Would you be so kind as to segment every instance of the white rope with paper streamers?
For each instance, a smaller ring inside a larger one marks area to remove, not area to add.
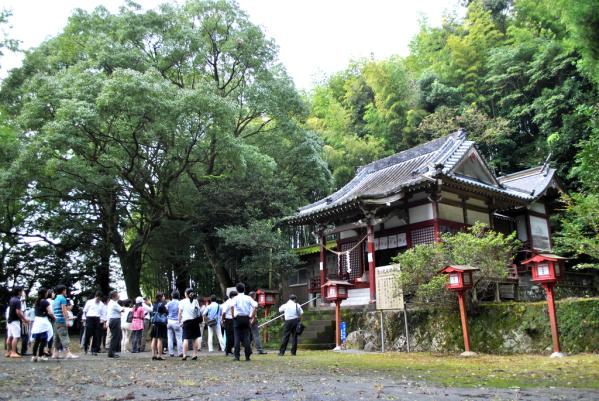
[[[338,274],[341,274],[341,258],[344,254],[346,258],[347,272],[349,275],[351,272],[350,255],[363,241],[367,239],[368,235],[366,235],[356,243],[351,249],[343,251],[336,251],[327,247],[326,244],[324,248],[328,251],[338,256]]]

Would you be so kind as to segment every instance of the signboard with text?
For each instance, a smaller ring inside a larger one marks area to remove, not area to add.
[[[404,310],[403,294],[398,284],[398,275],[400,271],[399,265],[380,266],[376,268],[376,305],[378,310]]]

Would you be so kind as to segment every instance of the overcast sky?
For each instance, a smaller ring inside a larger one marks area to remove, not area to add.
[[[299,88],[308,90],[317,81],[327,75],[345,68],[350,60],[363,57],[383,59],[393,54],[407,55],[409,40],[418,32],[418,21],[424,15],[432,25],[439,25],[444,10],[454,8],[459,0],[371,0],[365,1],[349,0],[239,0],[240,6],[247,11],[252,21],[261,26],[269,37],[274,38],[280,49],[280,58]],[[26,49],[37,46],[44,40],[57,34],[63,29],[72,10],[78,7],[89,10],[100,4],[115,13],[124,0],[1,0],[0,7],[12,10],[10,37],[22,40],[22,48]],[[21,56],[7,53],[0,61],[0,76],[4,77],[8,69],[20,65]],[[137,0],[145,8],[153,8],[165,0]]]

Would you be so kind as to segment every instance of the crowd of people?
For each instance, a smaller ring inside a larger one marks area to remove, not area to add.
[[[119,358],[123,352],[136,353],[145,352],[147,338],[149,333],[152,360],[164,360],[165,355],[187,359],[196,360],[201,349],[203,336],[206,332],[208,352],[221,352],[239,361],[243,344],[245,361],[249,361],[252,354],[252,339],[258,354],[266,354],[260,339],[260,330],[257,319],[258,305],[255,292],[247,294],[244,283],[239,283],[223,302],[213,295],[207,300],[200,300],[192,289],[186,289],[182,297],[176,289],[171,294],[157,293],[153,302],[143,297],[138,297],[133,301],[119,299],[118,291],[111,291],[107,298],[100,292],[86,302],[77,317],[73,313],[73,301],[67,298],[67,287],[59,284],[54,290],[39,288],[33,308],[27,308],[23,289],[19,287],[14,288],[6,312],[7,332],[5,357],[20,358],[27,354],[28,345],[32,342],[31,361],[36,362],[50,358],[74,359],[80,357],[71,351],[69,330],[76,322],[80,323],[80,341],[82,353],[98,356],[103,346],[109,358]],[[284,333],[278,355],[285,355],[289,340],[291,340],[291,354],[296,355],[298,327],[303,311],[293,294],[288,302],[279,307],[285,318]],[[21,343],[20,353],[17,348],[19,339]]]

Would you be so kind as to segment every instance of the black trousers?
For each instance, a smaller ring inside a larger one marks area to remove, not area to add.
[[[284,332],[282,341],[280,349],[280,354],[284,354],[286,350],[290,337],[292,342],[291,345],[291,354],[295,356],[297,349],[297,335],[296,330],[299,319],[291,319],[285,321],[284,326]]]
[[[226,335],[226,342],[225,349],[226,355],[233,353],[234,343],[234,326],[233,319],[225,319],[224,323],[224,327]]]
[[[85,332],[84,350],[86,353],[90,344],[90,340],[92,340],[91,345],[91,352],[98,353],[100,350],[100,345],[103,331],[99,317],[90,316],[92,317],[87,317],[86,321]]]
[[[240,359],[240,350],[241,342],[243,342],[245,357],[248,361],[252,352],[251,347],[251,332],[250,321],[249,316],[237,316],[234,320],[234,336],[235,342],[234,351],[234,355],[236,359]]]
[[[29,328],[30,330],[29,324],[23,323],[21,323],[21,333],[22,331],[21,340],[21,355],[23,355],[27,354],[27,350],[29,342]]]
[[[111,340],[109,345],[108,354],[109,358],[113,356],[120,351],[122,337],[121,326],[121,318],[113,318],[109,320],[109,329],[111,333]]]

